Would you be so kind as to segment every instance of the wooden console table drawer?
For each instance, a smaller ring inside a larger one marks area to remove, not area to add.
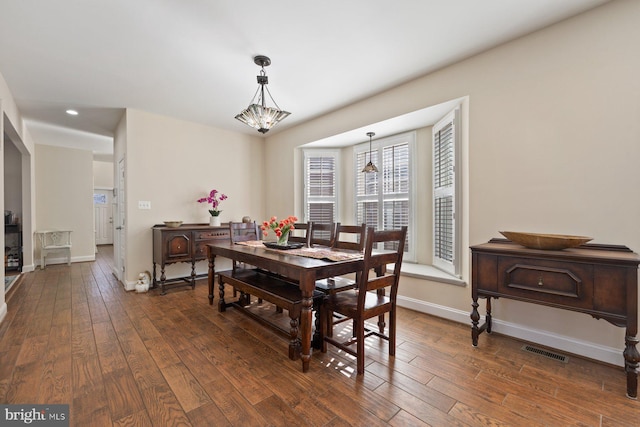
[[[498,291],[506,296],[516,297],[554,304],[569,305],[584,308],[593,308],[593,266],[585,264],[570,264],[560,262],[514,257],[507,257],[499,256],[498,261],[498,270],[505,273],[498,275]]]
[[[637,309],[638,291],[637,287],[639,256],[624,246],[588,244],[575,248],[556,251],[529,249],[504,239],[494,239],[487,243],[471,247],[472,257],[471,281],[472,285],[472,344],[477,347],[479,334],[484,331],[491,332],[491,298],[506,298],[589,314],[595,318],[606,320],[616,326],[626,328],[624,357],[627,376],[627,396],[637,398],[637,377],[640,354],[636,348],[638,320]],[[478,298],[486,298],[486,315],[484,324],[479,325],[480,318]]]
[[[159,282],[161,289],[161,294],[166,294],[165,287],[169,285],[189,285],[195,288],[195,262],[207,259],[207,244],[221,240],[230,240],[228,224],[218,227],[212,227],[207,224],[184,224],[179,227],[172,228],[161,225],[156,225],[152,228],[153,234],[153,288],[157,287]],[[165,274],[165,266],[177,262],[191,262],[191,276],[167,280]],[[160,281],[156,277],[156,264],[160,264]]]

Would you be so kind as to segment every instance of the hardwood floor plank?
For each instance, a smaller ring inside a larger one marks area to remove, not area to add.
[[[132,415],[144,409],[144,405],[141,396],[134,378],[129,369],[125,366],[118,370],[110,372],[104,375],[104,380],[105,392],[111,416],[115,420],[124,418]]]
[[[146,410],[142,410],[134,414],[129,415],[117,420],[113,421],[113,427],[154,427],[149,418]],[[198,425],[197,423],[193,425]]]
[[[176,396],[184,411],[188,412],[212,402],[209,397],[200,385],[197,380],[186,367],[183,363],[178,363],[160,369],[171,389],[175,391]]]
[[[153,426],[190,426],[192,425],[183,409],[180,405],[175,395],[167,385],[155,385],[150,387],[146,387],[140,391],[150,420]]]
[[[214,403],[209,403],[211,404],[204,405],[188,412],[187,415],[193,426],[210,426],[223,427],[232,426],[221,411]]]
[[[255,407],[248,402],[226,378],[219,378],[221,379],[202,385],[212,400],[224,415],[227,420],[234,426],[268,426],[269,424],[260,414]]]

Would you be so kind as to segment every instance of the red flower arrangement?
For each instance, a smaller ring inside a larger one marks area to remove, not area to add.
[[[278,217],[272,216],[269,221],[264,221],[261,226],[261,229],[264,237],[267,237],[270,229],[274,231],[275,234],[278,239],[277,243],[280,245],[286,245],[290,231],[295,229],[294,223],[298,221],[298,218],[294,216],[290,216],[287,218],[280,221],[277,220]]]

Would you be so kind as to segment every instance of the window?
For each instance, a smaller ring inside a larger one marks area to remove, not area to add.
[[[460,253],[460,225],[458,197],[459,191],[459,171],[457,159],[459,140],[458,130],[459,124],[459,111],[457,108],[433,126],[433,212],[434,216],[433,233],[433,264],[450,274],[459,275],[460,265],[459,259]]]
[[[338,196],[337,192],[338,184],[337,174],[338,154],[338,150],[305,150],[304,153],[304,192],[305,196],[304,213],[305,221],[312,221],[324,223],[329,223],[336,222],[337,214],[337,200]]]
[[[412,221],[413,216],[412,189],[412,160],[415,143],[415,132],[411,132],[374,141],[371,153],[368,144],[363,144],[355,148],[356,218],[356,224],[364,223],[377,229],[387,229],[398,228],[405,225],[409,227],[407,238],[405,260],[415,260],[415,254]],[[379,169],[379,173],[365,173],[361,172],[370,159]]]

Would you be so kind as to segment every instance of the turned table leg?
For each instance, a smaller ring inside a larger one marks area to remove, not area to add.
[[[640,354],[638,351],[636,346],[639,341],[636,336],[626,335],[625,340],[625,349],[623,353],[625,361],[625,369],[627,376],[627,397],[634,399],[637,399],[637,382],[638,370],[640,359]]]

